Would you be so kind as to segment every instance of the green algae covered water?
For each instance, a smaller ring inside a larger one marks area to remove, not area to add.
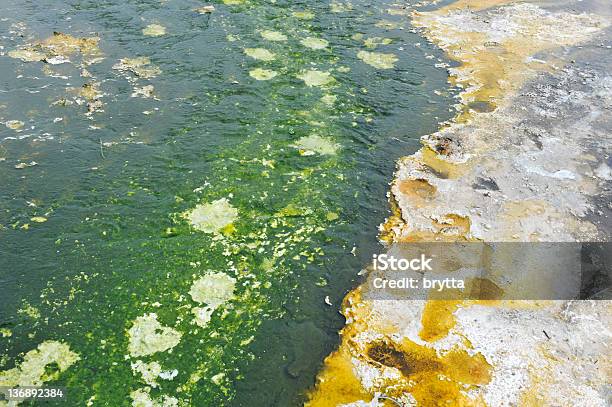
[[[343,320],[338,312],[343,295],[357,282],[357,273],[377,248],[377,226],[388,214],[386,193],[396,159],[417,150],[419,136],[435,130],[438,122],[450,118],[450,98],[441,56],[409,26],[410,6],[385,2],[341,2],[229,1],[211,4],[188,0],[114,1],[1,1],[0,21],[0,386],[64,386],[65,401],[24,401],[21,405],[180,406],[300,406],[323,359],[335,346]]]

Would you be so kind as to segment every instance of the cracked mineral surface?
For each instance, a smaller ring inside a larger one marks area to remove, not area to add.
[[[391,190],[395,214],[381,228],[385,242],[481,241],[486,242],[571,242],[610,241],[610,165],[612,86],[612,57],[609,50],[611,12],[602,1],[562,1],[554,3],[462,0],[432,11],[412,13],[412,22],[459,64],[449,69],[451,82],[462,89],[457,116],[437,132],[423,137],[420,151],[399,161]],[[309,406],[384,406],[392,399],[398,405],[435,406],[439,405],[472,406],[608,405],[611,365],[609,355],[612,302],[605,300],[542,301],[506,299],[473,301],[457,300],[398,301],[364,298],[361,287],[347,295],[342,311],[347,319],[339,349],[328,357],[310,396]]]

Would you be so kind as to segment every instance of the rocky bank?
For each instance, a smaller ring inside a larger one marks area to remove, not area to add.
[[[382,237],[389,242],[477,241],[484,242],[582,242],[610,240],[610,164],[612,88],[611,65],[612,11],[608,1],[481,1],[459,0],[437,10],[412,13],[411,22],[458,64],[449,69],[451,83],[461,88],[457,117],[434,134],[423,137],[420,151],[400,160],[390,191],[395,213],[381,228]],[[310,395],[309,406],[576,406],[608,406],[612,367],[608,356],[612,335],[612,301],[600,300],[519,300],[502,296],[484,300],[463,299],[396,301],[363,298],[363,285],[347,295],[342,309],[347,320],[338,350],[329,356]]]

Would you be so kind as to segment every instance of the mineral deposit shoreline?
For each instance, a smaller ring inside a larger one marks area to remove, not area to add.
[[[387,242],[481,241],[486,242],[581,242],[610,240],[610,159],[612,88],[611,11],[605,1],[576,1],[538,2],[460,0],[437,10],[412,14],[412,23],[460,65],[449,69],[451,83],[462,88],[457,118],[437,132],[422,138],[423,147],[415,154],[400,160],[391,188],[396,214],[380,227]],[[453,405],[458,406],[606,405],[612,366],[607,355],[610,342],[612,302],[603,300],[545,301],[510,300],[502,296],[494,301],[457,300],[401,301],[365,300],[362,286],[347,295],[342,309],[347,321],[338,350],[328,357],[310,396],[309,406]]]

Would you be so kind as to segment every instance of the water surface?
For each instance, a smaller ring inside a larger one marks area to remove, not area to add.
[[[50,340],[65,342],[81,358],[62,374],[50,374],[46,384],[68,386],[69,405],[131,405],[133,392],[144,389],[159,403],[167,395],[185,406],[299,406],[325,355],[334,349],[343,320],[338,312],[344,294],[357,283],[357,274],[377,247],[377,227],[388,214],[386,195],[396,159],[418,149],[420,135],[435,131],[438,122],[450,118],[446,72],[438,64],[443,57],[411,29],[406,11],[387,1],[330,4],[326,2],[247,1],[237,4],[214,3],[215,11],[206,15],[193,11],[205,3],[184,0],[150,1],[0,1],[0,22],[0,122],[23,121],[19,130],[2,126],[0,133],[0,324],[0,372],[20,365],[25,353]],[[66,63],[24,62],[7,53],[53,36],[56,31],[80,38],[98,36],[99,58],[74,53]],[[233,298],[216,309],[206,327],[195,325],[190,287],[198,277],[221,272],[237,280]],[[170,350],[136,357],[128,352],[128,332],[136,318],[155,312],[160,323],[181,333],[180,343]],[[211,234],[194,229],[181,215],[197,206],[226,198],[239,213],[232,226]],[[172,379],[159,379],[152,389],[131,366],[137,361],[159,363],[164,371],[178,371]],[[149,78],[112,68],[123,58],[147,57],[160,72]],[[393,53],[397,58],[393,69],[378,69],[357,58],[358,51]],[[331,142],[333,154],[296,148],[309,135]],[[328,73],[334,79],[324,86],[309,86],[299,77],[310,70]],[[265,48],[276,55],[271,62],[246,56],[245,48]],[[328,41],[327,48],[311,49],[299,42],[308,36]],[[165,35],[150,38],[141,31],[151,23],[166,27]],[[257,80],[248,73],[258,68],[276,72],[271,80]],[[268,41],[260,34],[267,29],[283,33],[287,41]],[[152,97],[131,96],[136,90],[152,84]],[[98,89],[93,100],[83,96],[83,86]]]

